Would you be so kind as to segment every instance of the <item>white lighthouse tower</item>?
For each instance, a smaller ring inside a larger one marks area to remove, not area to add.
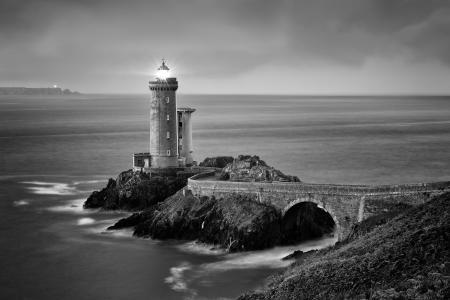
[[[176,78],[170,77],[170,71],[164,60],[158,70],[156,76],[156,80],[149,82],[149,88],[151,92],[150,107],[150,147],[149,152],[151,156],[151,166],[155,168],[178,167],[178,142],[177,121],[176,92],[178,85]]]
[[[176,78],[171,76],[170,70],[163,58],[161,66],[157,69],[156,78],[149,82],[149,88],[151,92],[150,102],[149,123],[149,152],[139,153],[135,153],[133,157],[133,169],[148,172],[171,168],[190,167],[194,162],[192,144],[192,133],[191,114],[196,110],[191,108],[177,108],[176,96],[176,92],[178,88],[178,82]]]

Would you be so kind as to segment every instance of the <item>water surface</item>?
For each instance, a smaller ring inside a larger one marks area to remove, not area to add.
[[[130,167],[132,153],[146,150],[148,143],[148,95],[85,95],[78,97],[51,98],[39,97],[0,97],[0,261],[0,299],[134,299],[233,298],[245,291],[262,285],[265,277],[287,265],[279,259],[296,248],[306,250],[334,243],[333,237],[309,242],[300,245],[247,253],[227,254],[203,246],[181,241],[164,242],[133,238],[130,231],[106,232],[105,228],[127,213],[121,212],[84,211],[81,207],[82,202],[92,190],[104,186],[108,177],[115,177],[117,173]],[[218,155],[257,154],[270,164],[307,182],[326,183],[399,183],[450,180],[450,99],[446,97],[336,97],[179,95],[179,105],[197,108],[193,116],[193,135],[196,159],[200,160],[207,156]]]

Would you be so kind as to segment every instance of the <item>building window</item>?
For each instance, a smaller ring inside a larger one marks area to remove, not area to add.
[[[167,121],[171,120],[170,119],[170,115],[168,113],[167,115]]]
[[[169,97],[166,97],[166,103],[169,103],[170,99]]]
[[[166,134],[167,139],[170,139],[170,133],[168,130]]]
[[[170,150],[167,150],[167,154],[169,157],[171,153]]]

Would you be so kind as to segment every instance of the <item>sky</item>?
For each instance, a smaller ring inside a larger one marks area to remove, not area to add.
[[[173,75],[178,78],[180,93],[232,94],[450,94],[450,0],[444,0],[225,0],[97,0],[0,0],[0,86],[59,86],[87,93],[148,93],[148,85],[162,59],[166,59]]]

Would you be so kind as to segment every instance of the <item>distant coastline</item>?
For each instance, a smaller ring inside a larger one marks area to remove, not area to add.
[[[69,89],[63,89],[59,87],[34,88],[20,87],[0,87],[0,95],[79,95],[80,93],[76,91],[72,91]]]

